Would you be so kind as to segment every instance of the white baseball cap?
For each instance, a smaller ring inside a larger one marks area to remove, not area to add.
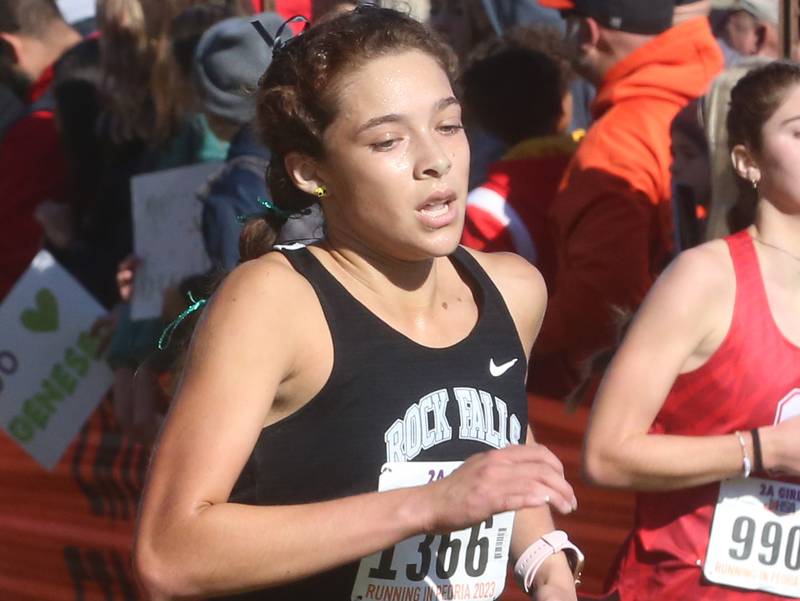
[[[742,10],[747,12],[754,16],[757,20],[778,25],[779,21],[779,4],[778,0],[712,0],[713,9],[737,11]]]

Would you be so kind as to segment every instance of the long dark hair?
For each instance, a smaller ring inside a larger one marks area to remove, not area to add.
[[[288,42],[276,53],[257,90],[257,124],[260,137],[272,154],[266,176],[273,203],[280,210],[246,222],[240,240],[240,258],[244,261],[258,257],[272,248],[286,219],[284,215],[299,215],[316,203],[317,198],[298,189],[291,180],[285,168],[284,159],[289,152],[298,152],[316,159],[324,158],[323,133],[337,116],[337,81],[345,74],[373,58],[407,50],[418,50],[438,61],[453,83],[456,72],[456,59],[449,47],[435,34],[416,20],[395,10],[365,5],[320,24]]]
[[[790,89],[800,83],[800,64],[783,60],[769,63],[752,70],[742,77],[731,92],[730,107],[726,122],[729,150],[740,144],[745,146],[748,150],[757,154],[763,149],[763,127],[784,101]],[[758,196],[750,183],[737,176],[736,180],[739,185],[739,199],[728,215],[730,231],[738,231],[753,224]]]

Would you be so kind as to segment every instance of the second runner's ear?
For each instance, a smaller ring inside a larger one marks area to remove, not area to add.
[[[731,159],[735,172],[742,178],[748,181],[760,181],[761,176],[760,169],[749,150],[742,144],[737,144],[731,151]]]

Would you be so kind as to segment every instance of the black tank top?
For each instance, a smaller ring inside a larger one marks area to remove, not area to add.
[[[319,502],[377,490],[382,464],[391,461],[461,461],[478,452],[525,442],[527,429],[527,403],[524,383],[527,366],[523,347],[504,300],[487,274],[467,251],[459,247],[450,258],[464,279],[472,285],[479,308],[479,320],[466,338],[447,348],[431,348],[420,345],[386,324],[353,297],[305,247],[286,247],[282,251],[296,271],[308,279],[317,294],[333,340],[334,356],[332,373],[320,392],[298,411],[263,430],[230,498],[232,502],[262,505],[280,505]],[[293,584],[231,597],[238,600],[349,601],[358,564],[352,563]]]

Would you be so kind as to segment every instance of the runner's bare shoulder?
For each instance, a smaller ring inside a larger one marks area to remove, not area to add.
[[[725,240],[714,240],[683,252],[676,258],[659,279],[657,287],[662,295],[668,286],[671,290],[670,296],[692,300],[714,310],[730,303],[735,292],[735,276],[732,260]]]
[[[515,322],[524,346],[529,348],[538,332],[547,303],[547,288],[539,270],[526,259],[514,253],[504,252],[487,253],[467,248],[487,273],[499,290]]]
[[[198,337],[216,345],[221,337],[230,339],[232,331],[237,345],[250,344],[264,344],[263,350],[279,345],[286,352],[294,339],[293,329],[318,303],[313,289],[305,278],[294,270],[286,258],[279,252],[271,252],[261,257],[245,262],[234,269],[224,280],[212,297],[198,327]]]

